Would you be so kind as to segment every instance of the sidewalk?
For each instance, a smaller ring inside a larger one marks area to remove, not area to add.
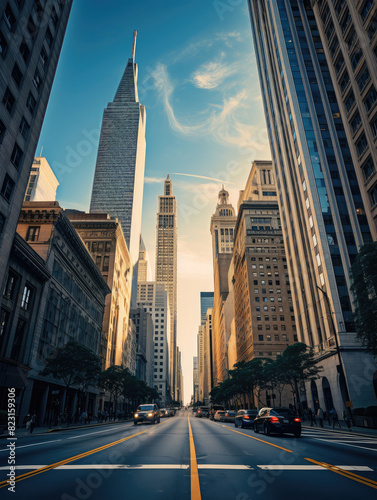
[[[46,427],[39,426],[34,428],[33,433],[30,433],[30,430],[23,427],[16,429],[13,437],[20,438],[34,435],[39,434],[43,434],[59,432],[72,430],[89,428],[120,424],[130,422],[131,420],[114,420],[105,422],[85,424],[76,423],[72,424],[67,428],[67,424],[62,424],[60,427],[56,426],[50,427]],[[0,440],[11,437],[5,429],[4,434],[0,435]]]
[[[338,432],[348,433],[351,435],[360,435],[368,437],[372,437],[377,438],[377,429],[366,428],[353,426],[351,431],[349,431],[344,421],[340,420],[341,429],[336,425],[334,429],[329,424],[327,420],[323,422],[323,428],[321,428],[317,418],[317,427],[314,425],[310,427],[310,420],[302,421],[302,426],[304,430],[310,429],[314,429]]]

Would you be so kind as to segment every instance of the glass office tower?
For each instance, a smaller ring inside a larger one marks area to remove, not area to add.
[[[356,175],[331,77],[315,19],[309,0],[248,0],[255,49],[271,149],[277,180],[279,204],[299,340],[313,348],[323,369],[320,379],[306,385],[307,404],[314,409],[319,406],[330,411],[332,404],[339,411],[343,410],[347,385],[354,407],[367,406],[375,399],[372,377],[366,381],[365,368],[372,360],[356,340],[352,315],[349,269],[361,245],[370,240],[371,236]],[[337,348],[337,340],[345,374],[345,381],[340,375],[342,371]],[[363,385],[356,382],[365,379]]]

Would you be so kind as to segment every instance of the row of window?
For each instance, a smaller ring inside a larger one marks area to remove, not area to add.
[[[287,334],[282,334],[282,341],[286,342],[287,340],[288,342],[288,338]],[[264,335],[260,335],[262,334],[258,335],[258,341],[263,342],[264,342]],[[274,334],[274,341],[278,342],[280,341],[280,337],[277,333],[275,336]],[[271,342],[272,340],[272,336],[270,335],[266,335],[266,341]]]

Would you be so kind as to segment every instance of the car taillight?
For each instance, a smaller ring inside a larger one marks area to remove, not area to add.
[[[294,422],[301,422],[301,419],[300,418],[296,418],[295,417]]]
[[[279,420],[279,418],[274,416],[273,416],[270,418],[271,422],[278,422]]]
[[[243,418],[245,419],[249,419],[251,418],[247,415],[244,415]]]

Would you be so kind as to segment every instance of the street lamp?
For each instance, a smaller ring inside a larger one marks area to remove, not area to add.
[[[316,286],[322,293],[325,298],[327,306],[329,313],[331,323],[331,327],[335,340],[336,348],[339,364],[339,370],[340,380],[344,382],[345,393],[346,399],[345,405],[350,415],[351,420],[354,425],[353,415],[352,417],[351,409],[349,405],[346,404],[350,402],[350,397],[347,383],[344,372],[343,364],[340,351],[339,342],[334,322],[332,315],[330,303],[327,293],[317,285]]]

